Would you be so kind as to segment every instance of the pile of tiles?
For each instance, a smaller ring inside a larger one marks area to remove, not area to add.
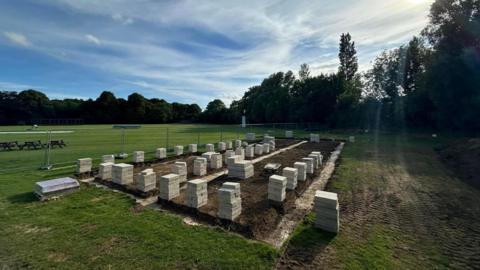
[[[269,144],[269,149],[270,151],[274,151],[275,149],[275,137],[271,136],[265,135],[263,141],[264,144]]]
[[[236,149],[242,146],[242,141],[240,140],[235,140],[235,149]]]
[[[298,179],[298,169],[289,167],[285,167],[282,172],[282,175],[287,178],[287,182],[286,189],[289,190],[293,190],[296,188]]]
[[[188,149],[190,154],[191,153],[196,153],[197,151],[197,144],[189,144]]]
[[[176,147],[175,145],[174,152],[176,156],[179,156],[183,154],[183,149],[185,148],[181,145],[177,145]]]
[[[201,176],[206,175],[207,171],[207,159],[203,157],[197,157],[194,161],[193,170],[193,174],[197,176]]]
[[[295,161],[294,166],[297,170],[298,173],[297,176],[298,181],[306,181],[307,165],[305,162],[296,162]]]
[[[221,151],[225,151],[226,149],[226,143],[224,142],[219,142],[218,145],[218,150]]]
[[[142,171],[142,172],[138,174],[136,184],[136,188],[139,190],[143,192],[147,192],[155,189],[156,187],[156,173],[152,170],[154,169],[146,169]]]
[[[219,153],[214,153],[211,157],[210,164],[210,168],[214,169],[218,169],[222,168],[223,164],[223,158],[221,154]]]
[[[202,206],[207,204],[208,200],[207,182],[208,181],[200,179],[196,179],[198,180],[192,180],[187,182],[187,186],[186,205],[193,208],[198,208]]]
[[[102,180],[108,180],[112,178],[112,168],[114,164],[115,163],[109,162],[104,162],[99,165],[99,178]]]
[[[261,144],[255,144],[255,146],[254,151],[255,155],[262,155],[263,153],[263,145]]]
[[[318,165],[321,166],[322,166],[323,161],[323,157],[321,153],[322,152],[317,151],[313,151],[312,153],[311,151],[311,155],[316,155],[318,160]]]
[[[144,151],[134,151],[133,154],[133,162],[136,163],[143,163],[144,161]]]
[[[320,142],[320,138],[319,134],[310,134],[310,142],[318,142],[316,143]]]
[[[272,175],[269,177],[268,190],[268,199],[275,202],[282,202],[285,200],[286,194],[287,178],[283,176],[276,175]]]
[[[62,195],[75,190],[78,190],[80,186],[77,180],[69,177],[64,177],[66,178],[61,178],[44,181],[36,182],[34,193],[43,201],[48,199]]]
[[[102,158],[102,163],[115,163],[115,159],[114,155],[103,155]]]
[[[339,218],[339,210],[338,197],[336,193],[322,191],[318,190],[315,195],[314,202],[314,212],[316,213],[315,226],[316,227],[326,231],[338,233],[340,227]]]
[[[228,176],[242,179],[246,179],[252,177],[254,174],[254,169],[253,165],[251,161],[242,160],[242,158],[238,156],[232,156],[234,157],[230,157],[227,161],[228,171]]]
[[[157,148],[156,150],[155,157],[158,159],[163,159],[167,157],[167,153],[166,148]]]
[[[227,149],[232,149],[233,148],[232,145],[232,141],[227,141],[226,144]]]
[[[270,144],[266,143],[264,143],[263,146],[263,153],[268,154],[270,151]]]
[[[237,147],[239,148],[236,148],[235,153],[235,155],[239,155],[242,156],[242,159],[246,158],[245,157],[245,149],[241,147]]]
[[[246,136],[245,137],[247,141],[254,141],[256,138],[256,134],[254,133],[246,133]]]
[[[168,174],[158,178],[159,198],[165,200],[170,200],[180,195],[180,188],[179,175],[175,174]]]
[[[309,174],[313,174],[314,172],[315,165],[314,164],[314,159],[312,158],[302,158],[302,162],[306,163],[307,165],[307,173]]]
[[[240,185],[239,183],[225,182],[222,186],[218,191],[218,200],[219,204],[218,209],[218,217],[224,219],[230,220],[232,221],[238,217],[241,213],[242,209],[241,205],[242,199],[241,201]]]
[[[249,158],[253,158],[254,156],[254,146],[252,145],[247,145],[245,149],[245,157]]]
[[[112,181],[115,183],[122,185],[127,185],[133,183],[133,165],[129,164],[121,163],[117,164],[112,165]]]
[[[227,163],[228,158],[233,156],[235,155],[235,151],[231,150],[226,150],[226,152],[224,154],[225,159],[225,163]]]
[[[214,145],[212,144],[206,144],[205,148],[206,146],[206,152],[214,152],[215,150],[214,149]]]
[[[176,161],[171,167],[171,169],[172,173],[178,175],[178,179],[179,183],[183,183],[187,181],[187,172],[188,174],[187,168],[187,164],[186,162],[182,162]]]
[[[285,132],[285,137],[288,138],[293,138],[293,131],[288,130],[286,131]]]
[[[83,173],[87,173],[91,172],[92,168],[92,159],[90,158],[80,158],[82,159],[78,159],[76,165],[76,172],[79,174]]]

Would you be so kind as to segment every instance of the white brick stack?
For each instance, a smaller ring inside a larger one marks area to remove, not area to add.
[[[171,169],[172,173],[178,175],[178,179],[179,183],[183,183],[187,181],[187,163],[185,162],[180,162],[176,161],[171,167]]]
[[[311,151],[311,154],[316,155],[318,159],[319,166],[322,166],[323,161],[323,157],[321,153],[322,152],[317,151],[313,151],[312,153]]]
[[[180,185],[179,179],[179,175],[175,174],[169,174],[165,175],[158,178],[159,196],[161,199],[166,200],[170,200],[178,196],[179,196],[180,192],[179,183]]]
[[[269,151],[274,151],[275,149],[275,137],[271,136],[265,135],[263,141],[264,145],[267,144],[269,144]]]
[[[354,143],[355,141],[355,136],[349,136],[349,142]]]
[[[286,185],[287,190],[293,190],[295,189],[297,185],[298,171],[296,168],[286,167],[285,167],[282,172],[282,175],[287,178],[287,187]]]
[[[245,152],[245,157],[249,158],[253,158],[254,156],[254,146],[252,145],[248,145],[247,147],[246,145]]]
[[[175,145],[174,152],[176,156],[179,156],[183,154],[183,149],[185,148],[181,145],[177,145],[176,147]]]
[[[310,142],[320,142],[320,138],[319,134],[310,134]]]
[[[117,164],[112,165],[112,180],[113,182],[121,185],[125,185],[132,184],[133,182],[133,165],[129,164],[121,163]]]
[[[212,152],[216,151],[214,149],[214,145],[212,144],[207,144],[205,145],[206,151],[207,152]]]
[[[227,141],[226,144],[227,149],[232,149],[233,148],[232,145],[232,141]]]
[[[189,153],[197,153],[197,144],[189,144],[188,149]]]
[[[307,173],[309,174],[313,174],[314,172],[314,159],[312,158],[302,158],[302,162],[305,162],[307,165]]]
[[[102,163],[115,163],[115,159],[114,155],[103,155],[102,158]]]
[[[263,153],[268,154],[270,151],[270,144],[266,143],[264,143],[263,146]]]
[[[134,151],[133,154],[133,162],[136,163],[143,163],[144,161],[144,151]]]
[[[254,141],[256,138],[256,134],[254,133],[246,133],[246,136],[245,137],[247,141]]]
[[[152,170],[154,169],[146,169],[139,173],[137,177],[136,186],[137,189],[143,192],[147,192],[155,189],[156,187],[156,173]]]
[[[339,216],[339,210],[338,197],[336,193],[327,192],[318,190],[315,194],[314,203],[314,210],[316,214],[315,227],[319,228],[323,230],[331,232],[338,233],[340,227]]]
[[[99,165],[99,178],[102,180],[107,180],[112,179],[112,166],[115,164],[111,162],[104,162]]]
[[[218,145],[218,150],[221,151],[225,151],[227,149],[226,144],[225,142],[219,142]]]
[[[285,200],[286,194],[287,178],[283,176],[275,175],[273,175],[269,177],[268,190],[268,199],[277,202],[282,202]]]
[[[167,153],[166,148],[157,148],[156,150],[155,157],[158,159],[163,159],[167,157]]]
[[[225,154],[224,152],[224,158],[226,164],[228,159],[228,158],[233,156],[235,155],[235,151],[231,150],[226,150]]]
[[[207,159],[203,157],[198,157],[194,160],[193,169],[193,174],[197,176],[201,176],[206,175],[207,171]]]
[[[236,147],[235,154],[235,155],[239,155],[242,156],[242,159],[246,158],[245,157],[245,149],[241,147],[237,148]]]
[[[313,164],[315,170],[319,168],[320,162],[318,155],[314,154],[313,155],[312,153],[308,155],[309,158],[313,158],[314,161]]]
[[[288,130],[286,131],[285,132],[285,137],[288,138],[293,138],[293,131],[289,130]]]
[[[233,221],[235,219],[240,215],[242,210],[241,203],[242,202],[241,197],[240,184],[231,182],[225,182],[222,186],[218,191],[218,200],[219,204],[218,209],[218,217],[224,219]]]
[[[211,156],[210,164],[210,168],[214,169],[218,169],[222,168],[223,164],[223,158],[221,154],[220,153],[216,153]]]
[[[236,161],[237,162],[245,160],[241,157],[243,156],[237,155],[233,155],[227,158],[225,164],[226,162],[227,166],[233,165]]]
[[[298,181],[304,181],[306,180],[307,164],[308,163],[302,162],[296,162],[295,161],[294,166],[297,170],[298,173],[297,177]]]
[[[252,177],[254,174],[254,168],[251,161],[244,161],[246,160],[230,162],[230,159],[234,159],[236,156],[229,158],[228,169],[228,176],[242,179],[246,179]]]
[[[235,140],[235,149],[236,149],[242,146],[242,141],[240,140]]]
[[[86,173],[91,172],[92,168],[92,159],[90,158],[80,158],[82,159],[78,159],[76,165],[76,172],[79,173]]]
[[[255,155],[262,155],[263,153],[263,145],[261,144],[255,144],[255,148],[254,149]]]
[[[186,205],[193,208],[198,208],[207,204],[208,200],[207,180],[197,179],[196,180],[192,180],[187,182],[187,186]]]

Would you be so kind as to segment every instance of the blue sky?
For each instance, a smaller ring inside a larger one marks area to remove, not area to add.
[[[203,107],[213,98],[220,98],[228,104],[231,100],[240,98],[245,91],[273,72],[291,70],[296,72],[302,63],[309,63],[313,74],[336,71],[339,34],[349,31],[356,42],[361,71],[368,69],[373,58],[383,50],[396,47],[406,42],[425,26],[431,0],[418,0],[262,1],[205,1],[105,0],[101,1],[73,0],[17,1],[0,0],[0,90],[40,89],[51,98],[95,98],[105,89],[125,98],[135,90],[147,97],[163,98],[171,102],[197,103]]]

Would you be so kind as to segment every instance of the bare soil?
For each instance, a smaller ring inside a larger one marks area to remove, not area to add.
[[[254,239],[260,239],[272,232],[285,213],[294,210],[295,201],[321,172],[321,168],[317,169],[313,175],[308,175],[307,180],[303,182],[299,181],[297,188],[293,191],[287,191],[287,195],[285,201],[280,205],[274,205],[270,203],[267,197],[268,181],[268,175],[264,175],[263,168],[267,163],[280,163],[281,165],[278,174],[281,174],[281,170],[285,167],[293,167],[294,162],[299,161],[313,151],[320,151],[326,161],[329,158],[330,154],[339,143],[325,140],[319,143],[306,143],[294,148],[266,159],[254,164],[254,176],[244,180],[229,177],[225,175],[219,177],[213,180],[208,183],[208,204],[196,210],[184,206],[185,196],[185,191],[181,192],[181,195],[169,202],[160,201],[161,204],[170,209],[193,215],[208,222],[216,224],[220,224],[232,230]],[[238,219],[233,222],[217,219],[218,206],[217,193],[222,184],[228,181],[241,183],[242,213]]]

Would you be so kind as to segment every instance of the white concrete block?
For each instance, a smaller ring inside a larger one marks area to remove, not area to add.
[[[189,153],[197,153],[197,144],[189,144],[188,149]]]
[[[114,155],[103,155],[102,158],[102,163],[115,163],[115,159]]]
[[[282,175],[287,178],[287,187],[286,185],[287,190],[293,190],[296,188],[297,184],[298,173],[298,169],[289,167],[285,167],[282,172]]]
[[[313,174],[314,172],[314,159],[312,158],[302,158],[302,162],[305,162],[307,165],[307,173],[309,174]]]
[[[134,151],[133,154],[133,162],[136,163],[140,163],[144,162],[144,151]]]
[[[104,162],[106,163],[101,163],[99,166],[99,178],[103,180],[111,180],[112,178],[112,168],[114,164],[115,163],[109,162]]]
[[[141,191],[143,192],[147,192],[155,189],[157,180],[156,179],[156,173],[151,169],[147,169],[138,174],[136,184],[136,188]]]
[[[247,147],[246,145],[245,152],[245,157],[249,158],[253,158],[255,156],[254,153],[254,146],[252,145],[248,145]]]
[[[210,168],[214,169],[218,169],[222,168],[223,164],[223,158],[221,154],[220,153],[216,153],[211,156],[210,167]]]
[[[132,184],[133,182],[133,165],[129,164],[121,163],[117,164],[112,165],[112,180],[113,182],[121,185],[125,185]]]
[[[156,150],[155,157],[158,159],[165,159],[167,157],[167,153],[166,148],[157,148]]]
[[[305,181],[306,179],[307,167],[307,163],[303,162],[295,162],[294,165],[295,168],[297,169],[298,173],[297,177],[298,181]]]
[[[286,131],[285,132],[285,137],[288,138],[293,138],[293,131],[289,130],[288,130]]]
[[[174,152],[176,156],[179,156],[183,154],[183,149],[185,148],[181,145],[178,145],[174,147]]]
[[[159,196],[160,198],[166,200],[170,200],[178,196],[179,196],[180,192],[179,184],[179,176],[176,174],[168,174],[166,175],[161,176],[158,178]]]
[[[215,150],[214,149],[214,145],[212,144],[206,144],[205,148],[206,146],[206,152],[214,152]]]
[[[224,151],[228,148],[225,146],[227,146],[225,142],[219,142],[218,145],[218,151]]]
[[[79,173],[87,173],[91,172],[92,168],[92,159],[90,158],[81,158],[77,160],[76,167],[76,172]]]

